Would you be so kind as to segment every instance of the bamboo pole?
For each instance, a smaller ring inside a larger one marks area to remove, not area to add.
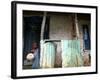
[[[43,18],[41,26],[41,37],[40,35],[41,39],[42,40],[43,40],[44,30],[46,21],[46,17],[47,13],[45,11],[43,17]]]

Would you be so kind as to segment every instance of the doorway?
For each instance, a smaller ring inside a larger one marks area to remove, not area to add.
[[[31,52],[32,48],[32,44],[33,42],[37,43],[39,50],[40,48],[40,40],[41,30],[41,26],[43,18],[43,16],[39,15],[35,16],[37,15],[32,15],[34,16],[23,16],[23,69],[31,69],[32,67],[32,61],[27,61],[26,58],[27,54]],[[44,31],[44,36],[43,34],[44,37],[42,38],[47,39],[49,39],[49,17],[47,17],[46,22],[45,28]]]

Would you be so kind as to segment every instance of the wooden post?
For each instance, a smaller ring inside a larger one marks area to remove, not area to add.
[[[41,39],[42,40],[43,40],[44,28],[45,28],[46,18],[47,13],[45,11],[43,17],[43,18],[41,26],[41,37],[40,35]]]
[[[75,20],[75,14],[73,12],[72,17],[72,33],[71,31],[72,35],[72,39],[75,39],[76,37],[76,33]]]
[[[44,12],[43,17],[42,23],[41,26],[41,33],[40,38],[41,36],[41,43],[40,41],[41,45],[40,58],[40,67],[42,67],[43,63],[42,65],[44,56],[43,50],[43,46],[44,42],[43,41],[44,31],[46,20],[46,14],[47,16],[46,12]]]
[[[77,13],[75,13],[75,21],[76,33],[76,39],[79,39],[79,29],[78,24]]]

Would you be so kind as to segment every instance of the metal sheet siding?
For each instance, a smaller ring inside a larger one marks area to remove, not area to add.
[[[42,52],[41,55],[42,53],[41,58],[40,65],[41,63],[41,68],[53,68],[55,63],[55,58],[56,50],[55,45],[51,42],[46,42],[48,43],[43,43],[42,46],[41,50],[42,48]]]
[[[82,56],[80,50],[80,41],[78,40],[61,40],[62,52],[62,67],[70,67],[79,66],[83,66],[83,61]]]

